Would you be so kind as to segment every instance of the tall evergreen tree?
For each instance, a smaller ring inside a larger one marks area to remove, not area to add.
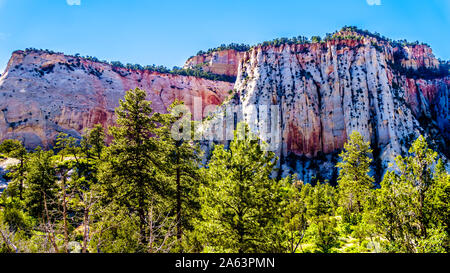
[[[433,183],[430,189],[430,193],[425,200],[427,205],[427,211],[429,215],[429,221],[432,226],[441,226],[445,232],[445,240],[444,247],[447,253],[450,249],[450,174],[446,170],[442,160],[440,158],[435,168],[435,172],[433,178]]]
[[[106,145],[105,141],[106,137],[104,130],[101,124],[97,124],[90,130],[88,130],[82,139],[81,144],[84,153],[87,159],[97,159],[97,160],[101,159],[101,155]]]
[[[413,184],[416,188],[418,195],[417,211],[420,228],[420,232],[423,237],[427,237],[427,228],[429,219],[426,214],[426,208],[425,199],[433,183],[433,171],[434,173],[433,165],[436,163],[437,153],[428,148],[428,144],[422,134],[412,145],[409,152],[412,156],[404,158],[400,157],[396,161],[402,176]]]
[[[335,213],[338,199],[337,196],[336,189],[327,183],[319,183],[314,186],[308,185],[301,191],[306,203],[307,215],[309,219],[311,235],[317,252],[326,253],[332,252],[335,248],[339,247],[337,227],[337,222],[335,218]]]
[[[174,178],[175,186],[174,198],[177,229],[177,239],[181,244],[183,233],[183,227],[189,230],[193,229],[192,219],[196,217],[200,208],[198,201],[198,190],[201,180],[200,170],[201,152],[198,144],[193,142],[193,130],[190,112],[183,102],[176,101],[168,108],[169,114],[163,116],[165,126],[161,127],[161,135],[165,143],[167,163],[165,170],[168,174]]]
[[[339,169],[338,185],[340,198],[340,204],[346,209],[348,213],[362,212],[366,196],[367,196],[369,191],[373,186],[374,179],[369,175],[370,169],[371,158],[370,158],[372,151],[369,143],[364,141],[360,133],[354,131],[350,136],[349,141],[344,146],[344,151],[340,154],[341,160],[337,165]]]
[[[55,227],[55,223],[59,215],[59,195],[58,195],[60,188],[57,183],[56,171],[53,151],[43,151],[40,147],[32,154],[27,167],[27,179],[25,185],[24,200],[27,211],[31,216],[39,220],[42,230],[47,236],[52,245],[55,252],[59,252]]]
[[[0,152],[5,154],[9,157],[19,160],[19,164],[10,166],[9,169],[11,172],[10,176],[12,183],[8,186],[8,191],[11,196],[19,196],[20,200],[23,200],[24,182],[26,178],[26,172],[28,157],[28,152],[19,140],[5,140],[0,146]]]
[[[126,210],[138,219],[139,235],[139,251],[147,252],[150,248],[150,228],[148,218],[149,209],[156,203],[160,202],[166,188],[164,182],[168,180],[160,170],[165,162],[160,161],[165,157],[160,156],[164,142],[158,141],[157,130],[162,117],[157,113],[153,113],[150,102],[146,100],[146,92],[137,88],[127,92],[124,99],[120,101],[120,107],[116,110],[117,120],[117,126],[109,128],[113,139],[112,143],[106,150],[104,162],[100,168],[99,179],[102,183],[106,202],[114,202],[122,209]]]
[[[72,200],[72,206],[75,210],[80,211],[82,215],[83,237],[81,252],[86,253],[88,250],[88,245],[91,237],[91,226],[96,214],[101,214],[101,207],[96,208],[100,211],[96,213],[96,209],[95,206],[98,205],[98,200],[100,199],[98,177],[99,166],[101,165],[103,157],[102,156],[106,145],[105,142],[106,136],[104,132],[104,128],[99,124],[97,124],[92,129],[87,131],[81,140],[80,145],[80,158],[77,162],[76,172],[73,173],[70,183],[70,188],[71,192],[74,196]]]
[[[300,181],[296,181],[292,177],[288,177],[280,183],[285,184],[283,188],[282,203],[280,204],[284,209],[283,215],[284,225],[283,227],[286,234],[287,248],[288,252],[296,253],[299,249],[303,251],[301,245],[305,237],[307,228],[309,227],[308,214],[307,206],[304,193],[306,188],[311,186],[309,184],[305,185]]]
[[[53,152],[51,151],[46,152],[38,148],[31,156],[28,166],[27,171],[26,189],[24,194],[25,196],[25,201],[27,209],[32,216],[39,219],[48,219],[47,213],[51,211],[57,204],[57,195],[59,187],[58,187],[55,167],[55,163],[53,157]]]
[[[60,159],[57,163],[56,168],[60,178],[60,186],[62,198],[62,216],[63,220],[64,242],[64,248],[65,252],[68,252],[69,235],[68,228],[68,205],[67,186],[68,174],[70,170],[74,167],[73,161],[70,159],[66,160],[65,156],[75,154],[75,159],[77,159],[77,153],[73,151],[77,150],[75,138],[71,137],[64,133],[60,133],[57,138],[57,141],[55,147],[58,152]]]
[[[203,187],[201,191],[202,197],[202,215],[204,219],[199,228],[199,232],[204,235],[204,243],[207,251],[232,252],[246,253],[253,252],[264,252],[279,251],[278,230],[281,221],[280,212],[279,184],[275,180],[270,178],[275,166],[275,157],[273,153],[264,151],[256,140],[252,140],[247,125],[244,130],[239,130],[244,124],[240,124],[228,151],[221,144],[215,147],[211,160],[205,172],[209,181],[208,185]]]
[[[384,178],[376,195],[375,214],[377,225],[381,233],[388,241],[387,250],[393,252],[439,252],[444,251],[447,234],[445,234],[445,223],[448,219],[440,222],[438,217],[433,221],[437,207],[446,209],[445,201],[441,203],[442,196],[445,200],[445,189],[449,187],[442,169],[442,164],[437,164],[437,171],[435,175],[435,169],[437,153],[429,149],[424,137],[420,136],[413,144],[410,150],[410,156],[406,157],[400,156],[396,158],[397,171],[388,171]],[[444,182],[440,184],[442,177]]]

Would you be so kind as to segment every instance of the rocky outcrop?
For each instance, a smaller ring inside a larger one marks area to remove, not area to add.
[[[407,68],[417,69],[421,67],[430,68],[435,68],[435,69],[439,67],[439,61],[435,57],[433,53],[431,48],[425,45],[418,45],[416,46],[405,47],[401,49],[405,53],[405,58],[403,59],[401,65]]]
[[[220,75],[232,76],[236,77],[238,72],[238,67],[239,63],[243,56],[244,56],[245,52],[238,51],[233,49],[226,49],[228,50],[215,51],[211,53],[207,54],[203,54],[192,57],[185,62],[184,68],[200,68],[204,71]]]
[[[123,98],[125,91],[138,87],[148,92],[148,99],[153,102],[152,106],[155,111],[166,112],[167,107],[176,99],[183,101],[192,109],[194,98],[201,98],[204,107],[209,104],[218,105],[226,98],[233,87],[232,83],[208,80],[203,78],[189,77],[148,71],[130,70],[123,68],[113,67],[109,64],[91,61],[86,59],[41,51],[16,51],[12,55],[5,72],[0,78],[0,139],[15,138],[22,139],[27,147],[32,148],[39,145],[45,147],[51,146],[58,132],[65,132],[78,137],[86,128],[90,128],[99,123],[105,126],[113,124],[114,109],[118,106],[119,100]]]
[[[240,62],[234,97],[226,104],[238,106],[237,121],[246,121],[254,132],[258,133],[261,139],[268,143],[280,158],[281,174],[297,173],[302,180],[309,182],[313,178],[334,180],[337,174],[334,166],[348,136],[354,131],[360,132],[366,140],[371,141],[374,152],[374,169],[381,173],[397,155],[406,153],[412,141],[420,134],[426,134],[444,158],[450,144],[450,131],[449,98],[450,80],[449,76],[433,79],[409,78],[401,73],[409,68],[432,72],[439,67],[439,61],[431,54],[431,49],[424,45],[399,47],[373,37],[359,37],[359,39],[335,39],[320,43],[294,44],[286,44],[279,46],[257,46],[246,53]],[[220,110],[215,116],[220,116]],[[359,36],[353,32],[352,36]],[[401,67],[400,71],[395,67]]]

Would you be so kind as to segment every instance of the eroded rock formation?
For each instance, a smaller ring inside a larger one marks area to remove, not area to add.
[[[152,106],[155,111],[165,112],[168,106],[176,99],[184,101],[186,105],[192,108],[194,98],[201,98],[204,107],[209,104],[218,105],[226,98],[233,87],[232,83],[208,80],[202,78],[190,77],[147,71],[139,71],[113,67],[108,64],[95,62],[81,58],[49,53],[42,51],[16,51],[12,55],[5,72],[0,78],[0,139],[15,138],[23,140],[26,146],[32,148],[39,145],[45,147],[51,145],[59,132],[65,132],[78,137],[86,128],[90,128],[99,123],[105,126],[113,124],[114,111],[127,90],[138,87],[148,92],[148,99],[153,102]]]
[[[239,63],[243,56],[244,56],[245,52],[241,52],[233,49],[226,49],[228,50],[216,51],[209,54],[203,54],[192,57],[185,62],[184,68],[193,68],[198,67],[202,68],[205,72],[209,72],[215,74],[230,76],[236,77],[238,72],[238,67]]]
[[[281,174],[297,173],[303,181],[310,181],[314,178],[334,180],[337,174],[335,167],[338,152],[342,150],[348,136],[354,131],[360,132],[366,140],[371,141],[374,152],[374,169],[385,170],[397,155],[406,153],[412,141],[420,134],[425,134],[444,158],[448,151],[450,136],[449,98],[450,78],[446,76],[440,77],[439,68],[440,64],[427,45],[412,45],[403,47],[370,37],[359,36],[359,39],[335,39],[320,43],[294,44],[286,44],[279,46],[258,46],[245,53],[239,65],[234,97],[228,104],[239,106],[238,121],[246,121],[255,132],[265,141],[270,144],[280,159]],[[267,105],[276,105],[275,112]],[[275,133],[270,128],[279,128]],[[215,116],[221,116],[219,110]],[[279,119],[272,120],[273,115]]]

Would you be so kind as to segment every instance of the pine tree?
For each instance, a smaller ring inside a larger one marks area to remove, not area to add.
[[[318,182],[315,186],[307,185],[303,188],[301,193],[305,196],[305,200],[307,207],[308,217],[312,219],[316,217],[320,217],[324,215],[328,215],[330,216],[335,214],[335,211],[338,204],[337,203],[338,198],[337,197],[336,189],[327,183],[322,183]]]
[[[329,253],[333,252],[335,248],[339,247],[339,243],[338,238],[339,234],[337,230],[337,222],[335,218],[330,217],[326,215],[322,216],[314,219],[312,226],[313,233],[314,239],[314,243],[317,249],[316,251],[320,253]]]
[[[0,146],[0,153],[4,153],[8,156],[19,160],[19,164],[10,166],[9,169],[11,172],[10,176],[12,183],[8,187],[8,194],[14,197],[18,195],[21,201],[22,199],[23,201],[24,182],[26,178],[26,169],[28,158],[28,153],[20,141],[16,140],[5,140]]]
[[[377,226],[381,233],[390,243],[386,245],[387,251],[394,252],[443,252],[449,235],[445,231],[448,227],[448,219],[444,219],[436,214],[439,210],[444,211],[448,208],[445,191],[448,191],[448,179],[441,163],[436,164],[437,153],[429,148],[424,137],[420,136],[413,144],[410,150],[410,156],[406,157],[398,156],[396,160],[397,170],[387,172],[376,195],[375,215]]]
[[[146,92],[137,88],[127,92],[124,99],[120,101],[120,107],[116,110],[117,120],[117,126],[109,128],[113,139],[111,144],[106,150],[105,159],[100,168],[99,179],[102,184],[105,198],[104,202],[117,204],[119,208],[127,211],[138,219],[139,239],[139,251],[147,252],[153,247],[149,244],[151,234],[148,218],[149,209],[156,204],[161,205],[163,200],[159,197],[164,196],[167,186],[163,181],[169,181],[164,174],[160,172],[162,165],[167,163],[160,161],[165,157],[160,155],[164,142],[158,141],[157,132],[161,118],[159,114],[154,113],[150,106],[151,102],[146,100]]]
[[[57,203],[57,196],[58,188],[55,167],[55,163],[53,158],[53,152],[51,151],[46,152],[38,148],[31,156],[27,169],[26,189],[24,194],[26,206],[29,211],[30,215],[36,218],[47,219],[47,212],[51,211],[51,207],[56,207]]]
[[[288,177],[282,181],[283,189],[282,202],[280,205],[285,208],[283,214],[284,225],[283,227],[286,233],[287,251],[292,253],[296,253],[298,249],[302,249],[302,243],[305,237],[306,231],[309,226],[307,205],[306,202],[305,194],[302,194],[309,185],[305,185],[300,181],[295,181],[294,177]]]
[[[55,148],[58,152],[60,158],[56,166],[57,173],[60,178],[60,191],[62,202],[61,206],[62,206],[63,231],[64,233],[64,248],[65,252],[68,252],[69,236],[68,225],[68,213],[69,215],[68,206],[68,201],[69,197],[67,193],[68,187],[69,171],[70,171],[79,164],[80,160],[78,159],[79,155],[79,146],[77,145],[77,141],[74,137],[70,137],[65,133],[60,133],[57,137]]]
[[[247,125],[243,131],[239,129],[244,124],[240,124],[233,140],[230,145],[229,150],[225,150],[222,145],[216,145],[211,160],[205,172],[210,183],[201,189],[202,203],[202,217],[204,218],[197,231],[202,234],[206,251],[233,252],[246,253],[279,251],[280,244],[278,235],[281,218],[279,214],[280,196],[279,184],[274,180],[270,178],[275,166],[275,158],[274,153],[263,151],[257,140],[252,140]],[[238,132],[244,133],[238,136]]]
[[[374,207],[374,211],[376,219],[377,227],[382,236],[388,240],[390,244],[385,248],[389,252],[414,252],[414,236],[417,222],[411,211],[414,204],[413,199],[415,196],[414,186],[406,180],[402,179],[392,171],[388,171],[381,183],[381,188],[377,190],[377,198]]]
[[[346,209],[348,213],[360,213],[362,212],[366,197],[369,191],[373,186],[374,179],[369,175],[372,159],[370,158],[372,151],[368,142],[364,142],[363,137],[358,132],[354,131],[350,136],[349,141],[344,146],[344,150],[340,155],[341,161],[336,165],[339,169],[338,185],[340,198],[339,199],[341,205]]]
[[[183,102],[175,101],[168,109],[169,114],[163,116],[165,125],[161,129],[161,135],[165,144],[166,153],[168,163],[165,171],[170,176],[174,178],[175,190],[174,202],[177,227],[177,241],[182,244],[183,228],[187,228],[190,232],[193,228],[192,220],[196,217],[200,208],[198,201],[198,189],[201,182],[200,168],[199,170],[201,152],[199,146],[192,141],[193,130],[190,114],[182,115],[183,112],[189,112]],[[174,133],[179,135],[172,135]]]
[[[309,232],[312,237],[317,252],[328,253],[334,251],[339,245],[338,239],[337,224],[335,217],[335,213],[337,205],[337,196],[336,189],[327,183],[322,183],[318,182],[315,186],[307,185],[302,189],[301,193],[304,197],[309,225]]]
[[[80,141],[79,147],[76,149],[71,149],[72,156],[76,161],[76,170],[79,176],[84,178],[88,184],[97,184],[98,168],[102,161],[102,154],[106,146],[105,139],[106,141],[106,136],[104,132],[104,128],[99,124],[97,124],[91,129],[86,132],[83,136]],[[85,185],[85,188],[89,188],[89,185]]]
[[[442,160],[440,158],[436,164],[435,171],[433,178],[433,183],[430,189],[430,194],[426,197],[427,210],[430,216],[429,220],[433,227],[442,227],[445,233],[445,240],[444,247],[447,253],[450,249],[450,181],[450,174],[446,171]]]
[[[399,157],[396,161],[402,176],[409,181],[413,182],[414,187],[415,186],[418,193],[418,207],[417,205],[418,218],[420,225],[420,232],[423,237],[427,237],[427,231],[428,219],[425,211],[426,207],[425,200],[429,190],[433,182],[433,166],[437,157],[437,153],[428,148],[428,144],[423,136],[420,136],[412,145],[409,151],[412,156],[405,158]]]
[[[76,172],[72,175],[70,183],[70,190],[74,196],[72,200],[72,206],[74,209],[82,212],[83,240],[81,250],[82,254],[88,252],[88,245],[91,237],[91,228],[92,218],[95,218],[96,214],[101,214],[101,207],[96,207],[100,198],[99,188],[99,184],[97,179],[98,175],[99,167],[101,165],[103,152],[106,146],[105,141],[106,136],[104,132],[104,128],[101,125],[97,124],[82,137],[80,144],[80,160],[77,161],[77,165]]]
[[[84,149],[84,153],[85,153],[87,158],[92,159],[100,159],[101,157],[102,152],[105,147],[105,140],[106,136],[104,132],[104,129],[101,124],[96,124],[93,129],[87,131],[81,142]]]
[[[55,223],[59,214],[58,208],[59,198],[58,193],[60,188],[58,188],[55,164],[53,151],[44,151],[39,148],[32,154],[27,167],[27,178],[25,183],[24,200],[27,211],[29,215],[39,220],[43,232],[45,232],[54,249],[55,252],[59,252],[55,228]]]

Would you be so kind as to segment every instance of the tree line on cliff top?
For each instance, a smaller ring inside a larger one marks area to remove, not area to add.
[[[132,64],[130,63],[124,64],[119,61],[115,61],[99,60],[98,58],[91,56],[81,56],[79,53],[74,55],[64,55],[66,56],[79,59],[80,58],[94,62],[99,63],[110,65],[115,69],[120,68],[136,71],[147,71],[156,72],[164,74],[168,74],[185,76],[189,76],[211,80],[216,81],[221,81],[235,83],[236,77],[232,76],[216,74],[206,71],[205,71],[200,67],[183,68],[175,66],[171,69],[165,66],[161,65],[148,65]],[[51,50],[45,49],[46,50],[32,48],[28,48],[23,52],[26,54],[34,52],[43,52],[49,54],[65,54],[63,53],[55,52]]]
[[[282,37],[260,43],[256,46],[279,46],[285,44],[299,44],[322,43],[334,40],[361,40],[365,37],[374,38],[379,41],[383,41],[391,44],[397,47],[424,45],[428,45],[425,43],[421,43],[418,41],[410,42],[405,39],[399,40],[394,40],[384,36],[377,32],[370,32],[370,31],[361,29],[355,26],[345,26],[339,30],[332,33],[326,33],[324,37],[318,36],[313,36],[310,38],[303,36],[298,36],[290,38]],[[206,51],[199,51],[196,55],[205,55],[213,53],[213,52],[231,49],[241,52],[242,51],[247,51],[254,47],[246,44],[231,43],[227,45],[223,44],[220,46],[215,48],[211,48]]]
[[[257,46],[274,46],[308,44],[326,43],[330,41],[351,40],[361,41],[367,37],[376,39],[377,42],[372,42],[372,46],[376,48],[379,51],[383,52],[383,49],[379,42],[389,44],[393,47],[397,47],[401,49],[407,47],[414,47],[420,45],[430,46],[428,44],[419,42],[420,41],[410,42],[406,39],[394,40],[384,36],[379,33],[361,29],[355,26],[344,26],[342,29],[333,33],[326,33],[324,37],[318,36],[313,36],[310,38],[303,36],[298,36],[290,38],[283,37],[274,39],[269,41],[265,41],[256,45]],[[439,67],[435,68],[426,68],[422,67],[416,70],[410,68],[406,68],[401,65],[401,60],[396,59],[390,65],[390,67],[402,75],[405,75],[409,78],[414,78],[433,79],[443,77],[450,75],[450,63],[439,59]],[[205,51],[199,51],[196,56],[207,55],[219,51],[230,49],[235,50],[239,52],[243,51],[247,51],[254,47],[249,45],[233,43],[228,45],[222,45],[216,48],[212,48]],[[397,54],[403,54],[405,53],[401,50]],[[408,57],[402,56],[403,60]]]
[[[419,42],[409,42],[406,40],[392,40],[376,32],[373,33],[367,30],[362,30],[355,26],[344,26],[342,29],[333,33],[327,33],[323,38],[319,36],[312,36],[310,39],[304,36],[300,36],[289,38],[282,37],[260,43],[255,46],[276,46],[298,44],[324,43],[334,40],[361,40],[365,37],[375,38],[376,40],[391,44],[394,47],[402,48],[408,46],[427,45]],[[237,77],[216,74],[203,70],[201,65],[188,68],[182,68],[175,66],[171,69],[162,65],[144,65],[130,63],[124,64],[119,61],[113,61],[101,60],[92,56],[80,56],[80,54],[66,55],[75,58],[81,58],[92,61],[110,65],[115,68],[121,68],[138,71],[149,71],[175,75],[190,76],[217,81],[221,81],[234,83]],[[439,60],[439,67],[434,69],[424,68],[420,68],[417,70],[404,68],[398,60],[390,64],[391,68],[401,74],[411,78],[416,78],[433,79],[450,75],[450,66],[449,62]],[[231,43],[229,44],[223,44],[218,47],[199,51],[196,56],[206,55],[219,51],[232,49],[241,52],[247,51],[254,47],[246,44]],[[40,50],[33,48],[27,48],[24,53],[35,52],[45,52],[49,54],[61,54],[48,49],[44,50]],[[382,47],[376,43],[371,44],[382,52]],[[196,57],[192,55],[189,59]]]
[[[421,136],[412,145],[408,156],[396,158],[396,166],[386,173],[380,185],[376,185],[370,174],[371,154],[370,144],[357,132],[352,133],[340,156],[337,187],[323,181],[313,185],[304,183],[293,176],[281,179],[273,178],[277,159],[273,153],[264,150],[245,124],[240,124],[228,149],[216,144],[208,163],[201,165],[202,153],[197,143],[191,141],[175,140],[171,137],[172,125],[184,117],[172,114],[177,101],[169,109],[169,114],[154,113],[144,91],[137,89],[128,91],[116,111],[117,125],[107,128],[97,125],[79,140],[60,133],[53,149],[47,151],[39,148],[29,153],[18,140],[6,140],[0,146],[0,151],[5,158],[15,158],[17,162],[9,167],[9,185],[0,198],[0,252],[87,252],[91,253],[136,252],[156,253],[163,252],[226,252],[245,253],[278,252],[282,253],[335,252],[404,252],[408,253],[449,252],[450,176],[436,152],[429,149],[425,138]],[[190,126],[181,129],[191,132]]]

